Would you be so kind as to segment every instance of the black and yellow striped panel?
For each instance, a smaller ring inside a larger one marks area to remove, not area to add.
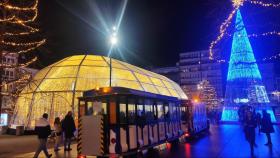
[[[103,156],[104,152],[105,145],[104,142],[104,116],[102,116],[101,120],[100,129],[101,127],[100,132],[101,130],[100,135],[101,133],[100,140],[101,138],[100,143],[101,143],[100,146],[100,152]]]

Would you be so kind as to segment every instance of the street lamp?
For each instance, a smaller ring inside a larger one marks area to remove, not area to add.
[[[109,40],[110,44],[109,60],[110,72],[110,77],[109,81],[110,82],[109,84],[111,88],[112,85],[112,62],[111,55],[111,51],[113,51],[113,50],[116,46],[118,42],[117,33],[117,27],[115,26],[113,26],[112,31],[112,33]]]

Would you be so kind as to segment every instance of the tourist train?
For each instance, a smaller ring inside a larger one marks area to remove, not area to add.
[[[206,109],[204,104],[200,103],[193,103],[188,100],[181,100],[176,97],[172,97],[120,87],[105,87],[84,92],[82,97],[79,98],[78,144],[77,147],[79,156],[109,156],[110,154],[119,155],[124,155],[130,153],[134,153],[161,145],[166,142],[171,142],[200,132],[209,128],[209,124],[206,117]]]

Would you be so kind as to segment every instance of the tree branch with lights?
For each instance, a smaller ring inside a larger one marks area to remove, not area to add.
[[[0,67],[1,75],[1,95],[8,95],[16,98],[20,91],[26,83],[30,81],[32,75],[21,69],[26,67],[35,62],[38,58],[34,55],[33,51],[37,48],[43,45],[47,40],[41,37],[40,36],[40,29],[37,28],[35,20],[37,19],[38,15],[38,0],[0,0],[0,7],[1,10],[0,15],[0,44],[1,50],[0,55],[1,63]],[[8,69],[15,69],[20,74],[15,79],[9,80],[3,78],[3,72]],[[11,54],[16,54],[18,57],[18,63],[10,63],[3,60],[4,57]],[[3,88],[8,87],[12,85],[16,86],[15,91],[2,93]]]

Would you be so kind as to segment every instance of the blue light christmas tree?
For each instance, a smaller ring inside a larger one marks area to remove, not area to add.
[[[222,116],[222,121],[238,121],[238,110],[241,105],[249,105],[254,107],[258,111],[265,109],[270,113],[273,121],[275,121],[275,117],[269,105],[269,100],[264,86],[262,82],[262,78],[256,62],[251,44],[247,35],[246,29],[241,16],[240,10],[238,10],[236,14],[235,29],[232,44],[231,53],[228,71],[227,80],[226,92],[225,99],[225,105]]]

